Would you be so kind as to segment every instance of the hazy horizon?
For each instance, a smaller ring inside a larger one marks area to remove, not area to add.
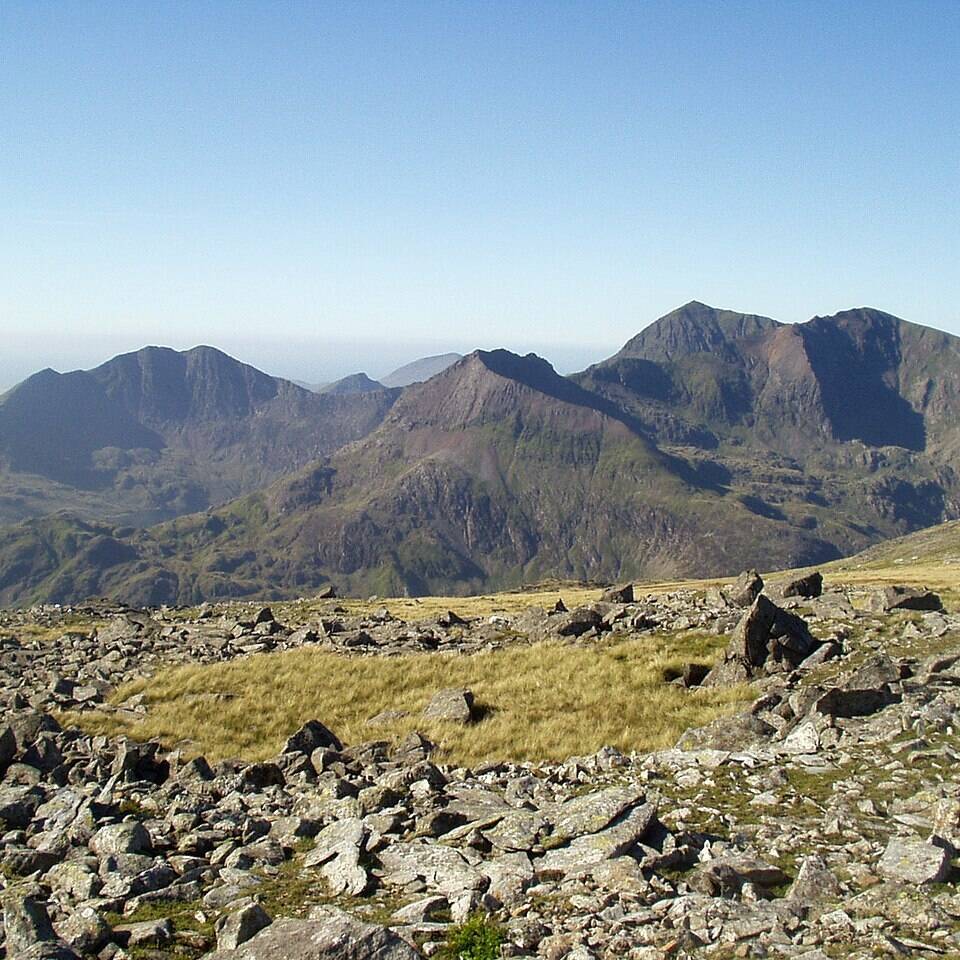
[[[548,343],[509,338],[506,342],[460,339],[369,340],[365,339],[339,340],[313,338],[296,341],[229,334],[217,342],[179,337],[175,340],[136,341],[135,336],[84,336],[40,344],[31,336],[17,334],[5,335],[0,356],[0,395],[42,369],[51,368],[60,373],[91,369],[121,354],[135,352],[147,346],[169,347],[180,352],[201,345],[211,346],[270,375],[312,386],[322,385],[362,371],[376,381],[412,361],[447,353],[467,354],[477,349],[490,350],[501,348],[520,354],[536,353],[563,375],[575,373],[614,354],[631,338],[656,321],[660,316],[643,321],[612,343]],[[801,318],[771,317],[781,323],[795,323],[864,306],[890,313],[880,304],[851,304]],[[942,323],[927,323],[930,327],[960,336],[960,327],[953,329]],[[739,313],[760,313],[745,306]],[[720,309],[735,309],[721,304],[709,304]],[[899,319],[916,322],[907,316]]]
[[[577,372],[615,352],[622,344],[607,348],[600,345],[499,344],[495,343],[449,344],[441,341],[385,342],[374,344],[356,341],[314,341],[295,344],[234,338],[224,343],[179,341],[173,342],[129,343],[122,340],[89,340],[82,344],[73,342],[39,346],[29,338],[5,338],[5,348],[0,357],[0,395],[41,370],[49,367],[60,373],[91,369],[118,355],[136,351],[147,346],[162,346],[181,351],[202,345],[214,347],[236,359],[273,376],[314,386],[335,381],[351,374],[363,372],[376,380],[415,360],[447,353],[466,354],[474,350],[504,348],[520,353],[533,352],[546,359],[562,374]]]

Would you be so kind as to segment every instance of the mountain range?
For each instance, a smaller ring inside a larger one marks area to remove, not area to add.
[[[342,591],[380,595],[475,592],[553,578],[594,579],[727,574],[746,566],[787,567],[822,562],[960,514],[956,457],[960,440],[960,339],[865,307],[793,325],[691,302],[644,329],[611,358],[567,379],[537,356],[478,350],[422,383],[394,391],[315,395],[242,366],[226,378],[223,355],[216,353],[217,389],[206,383],[208,357],[163,356],[178,374],[170,379],[143,376],[143,352],[111,361],[70,387],[85,399],[64,428],[52,402],[31,443],[22,384],[0,403],[0,454],[17,469],[31,465],[47,481],[106,497],[137,475],[130,465],[103,471],[104,450],[141,451],[169,470],[187,460],[207,500],[202,510],[140,530],[69,516],[35,518],[0,531],[0,601],[18,603],[108,594],[140,603],[195,602],[216,596],[302,596],[331,581]],[[48,443],[53,429],[83,437],[54,455]],[[241,496],[217,507],[230,483]],[[248,444],[259,452],[253,463],[242,452]]]
[[[117,357],[92,370],[61,374],[48,369],[31,376],[0,398],[0,523],[66,510],[85,519],[105,519],[115,523],[145,525],[218,504],[258,488],[371,432],[381,421],[399,393],[382,388],[353,397],[318,395],[293,383],[270,376],[211,347],[200,346],[182,353],[154,346]]]

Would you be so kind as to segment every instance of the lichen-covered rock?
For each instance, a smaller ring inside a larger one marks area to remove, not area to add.
[[[915,884],[923,884],[940,882],[946,879],[950,872],[950,856],[948,851],[944,848],[916,838],[893,837],[889,842],[878,864],[878,870],[882,876],[892,880]]]
[[[272,917],[257,903],[251,899],[246,899],[233,906],[229,912],[218,920],[216,926],[217,946],[218,950],[234,950],[272,923]]]
[[[335,907],[313,908],[306,920],[281,919],[262,930],[235,951],[220,950],[208,955],[207,960],[420,960],[420,955],[389,928],[361,921]]]

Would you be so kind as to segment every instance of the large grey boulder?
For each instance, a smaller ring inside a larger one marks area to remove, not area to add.
[[[839,899],[843,892],[837,877],[830,871],[822,857],[815,855],[809,855],[802,860],[796,876],[787,894],[787,898],[806,906],[825,901]]]
[[[337,750],[342,750],[342,744],[338,737],[324,725],[316,720],[309,720],[297,731],[289,737],[282,751],[283,754],[301,754],[309,757],[317,748],[327,748]]]
[[[579,637],[593,629],[599,630],[602,624],[602,615],[590,607],[583,606],[566,613],[561,613],[549,620],[549,628],[552,633],[561,637]]]
[[[544,856],[535,861],[534,866],[537,873],[542,875],[565,874],[583,871],[595,864],[621,856],[643,839],[656,817],[656,808],[654,804],[644,804],[633,809],[621,820],[605,829],[577,837],[565,846],[548,851]]]
[[[81,907],[56,924],[55,928],[60,937],[74,950],[83,955],[94,955],[108,943],[112,933],[112,929],[95,908],[88,905]]]
[[[420,955],[389,928],[361,921],[334,907],[319,907],[311,910],[307,920],[281,919],[262,930],[235,951],[220,950],[206,956],[206,960],[420,960]]]
[[[723,658],[705,679],[704,684],[712,686],[746,681],[760,672],[773,672],[793,669],[805,660],[818,646],[818,641],[812,636],[803,620],[778,606],[761,592],[733,630],[730,642]]]
[[[941,598],[934,592],[906,586],[891,586],[884,589],[880,606],[886,612],[897,610],[930,611],[939,611],[943,609]]]
[[[90,842],[90,849],[99,856],[103,856],[129,853],[134,854],[148,853],[152,848],[151,836],[141,823],[134,821],[127,821],[118,824],[114,824],[103,827],[94,835]]]
[[[790,580],[783,584],[780,590],[781,596],[785,598],[796,597],[809,599],[821,596],[823,589],[823,576],[818,570],[804,576]]]
[[[378,855],[385,872],[385,881],[390,885],[405,886],[422,880],[432,891],[454,899],[469,891],[483,890],[487,884],[487,880],[479,870],[470,864],[458,850],[446,845],[426,842],[402,842],[391,845]]]
[[[574,798],[550,810],[549,815],[553,825],[550,842],[555,845],[585,834],[596,833],[602,830],[628,810],[644,802],[644,791],[634,786],[616,786]]]
[[[828,716],[847,718],[870,715],[887,706],[901,700],[901,695],[897,686],[901,679],[901,670],[898,664],[885,655],[880,654],[870,658],[840,686],[830,689],[815,702],[814,709],[817,713]]]
[[[632,583],[611,587],[603,592],[601,596],[601,602],[621,604],[630,604],[634,603],[634,591]]]

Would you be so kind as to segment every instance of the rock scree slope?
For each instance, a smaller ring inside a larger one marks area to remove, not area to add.
[[[552,763],[499,761],[468,767],[448,764],[423,735],[345,743],[318,717],[285,732],[274,757],[210,762],[190,743],[149,743],[85,732],[99,715],[135,720],[162,706],[147,694],[116,697],[115,685],[179,661],[220,663],[336,644],[338,632],[320,633],[317,621],[335,617],[338,600],[277,605],[278,614],[252,605],[209,606],[197,611],[141,610],[105,604],[79,609],[44,607],[0,613],[0,775],[2,946],[7,958],[154,958],[407,960],[442,955],[451,933],[471,918],[507,956],[559,960],[654,960],[663,956],[792,957],[950,956],[960,950],[960,903],[954,859],[960,852],[960,793],[952,775],[958,748],[960,637],[956,587],[919,610],[892,605],[890,591],[847,585],[842,579],[784,576],[771,585],[752,572],[730,586],[649,594],[641,587],[623,602],[592,600],[593,626],[572,634],[564,611],[529,610],[495,619],[446,614],[431,626],[437,658],[451,647],[483,649],[486,629],[498,621],[503,644],[538,643],[536,631],[548,624],[546,655],[562,656],[564,643],[600,652],[667,628],[684,632],[715,628],[737,657],[759,622],[771,645],[751,645],[746,656],[753,698],[745,711],[687,731],[676,746],[646,754],[605,748]],[[672,681],[692,699],[702,695],[684,676]],[[391,625],[369,604],[372,632]],[[342,656],[378,656],[343,644]],[[894,594],[923,591],[909,583]]]

